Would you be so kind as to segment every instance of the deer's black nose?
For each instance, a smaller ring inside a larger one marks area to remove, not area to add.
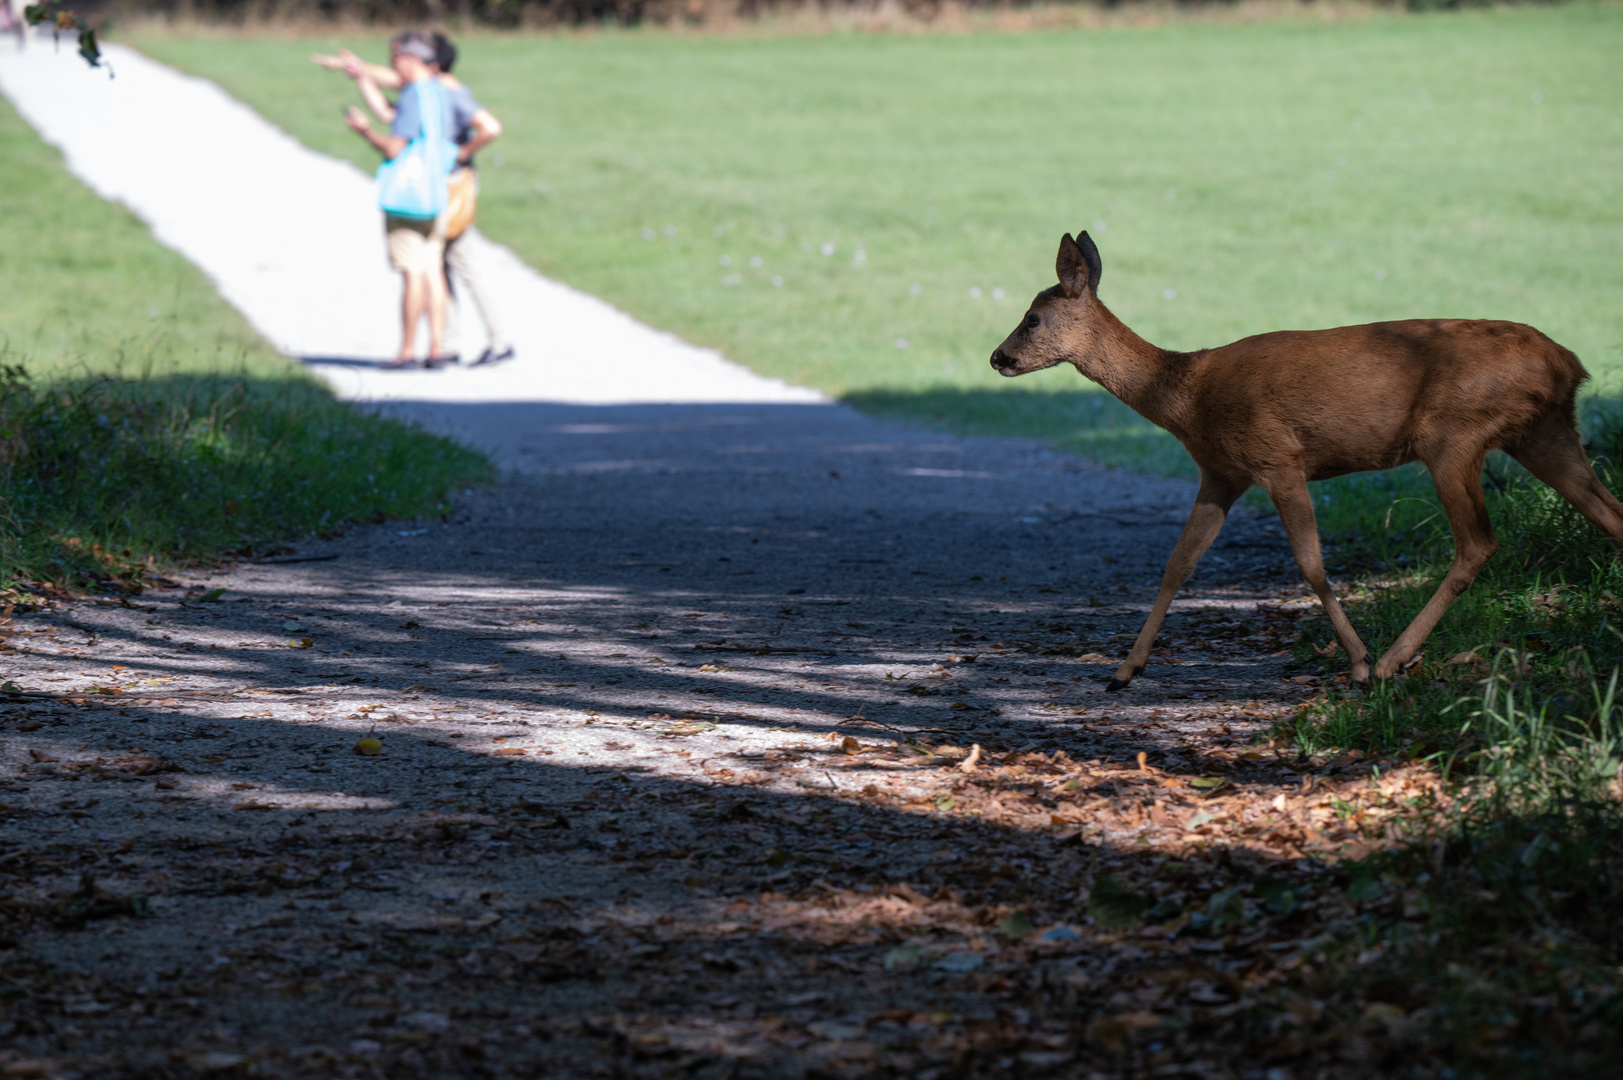
[[[991,353],[990,363],[993,368],[1001,371],[1004,367],[1008,366],[1009,362],[1007,358],[1000,348]]]

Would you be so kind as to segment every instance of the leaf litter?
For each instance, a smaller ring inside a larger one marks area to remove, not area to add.
[[[501,668],[469,662],[393,681],[327,668],[316,683],[271,668],[267,687],[214,680],[139,701],[54,689],[7,723],[17,746],[1,798],[17,832],[0,850],[0,992],[6,1000],[0,1066],[8,1075],[563,1076],[1098,1076],[1363,1075],[1387,1053],[1434,1054],[1405,1033],[1401,1003],[1315,998],[1308,977],[1386,893],[1342,866],[1383,846],[1415,805],[1443,797],[1422,766],[1310,760],[1256,738],[1303,699],[1282,680],[1242,703],[1156,697],[1066,718],[1035,741],[1000,719],[1090,691],[1073,670],[1100,663],[1067,631],[1033,628],[965,653],[926,646],[844,674],[868,696],[805,722],[812,697],[790,706],[717,696],[713,710],[657,689],[618,694],[603,682],[638,662],[629,649],[585,679],[562,663],[503,688]],[[737,655],[730,678],[788,692],[813,662],[834,674],[815,633]],[[221,600],[194,614],[150,596],[147,611],[98,611],[103,639],[143,613],[185,624],[202,650]],[[10,682],[29,693],[49,666],[90,654],[68,642],[31,644],[38,662]],[[942,692],[887,706],[886,671],[914,671]],[[377,632],[336,656],[327,630],[296,651],[350,664]],[[418,717],[380,740],[373,727],[405,713]],[[157,665],[125,652],[122,665],[149,674]],[[662,669],[696,663],[667,648]],[[478,674],[490,688],[446,690]],[[1002,697],[1000,679],[1031,688]]]

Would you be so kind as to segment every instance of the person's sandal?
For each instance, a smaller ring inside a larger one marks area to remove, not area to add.
[[[431,370],[438,370],[450,366],[460,365],[460,356],[454,353],[441,356],[428,358],[423,364],[424,368]]]
[[[399,371],[404,370],[413,370],[422,366],[422,363],[414,358],[402,358],[385,363],[380,366],[381,370]]]
[[[499,352],[488,346],[470,366],[485,366],[503,362],[512,359],[515,355],[515,350],[513,346],[509,345]]]

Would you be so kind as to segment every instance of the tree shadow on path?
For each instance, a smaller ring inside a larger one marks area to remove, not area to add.
[[[877,424],[838,408],[432,406],[431,421],[480,427],[512,475],[445,522],[391,523],[220,576],[119,606],[83,606],[14,634],[5,799],[19,831],[1,861],[12,924],[4,1053],[86,1076],[907,1076],[1252,1075],[1316,1059],[1315,1012],[1295,984],[1328,927],[1354,910],[1333,863],[1366,850],[1413,791],[1352,758],[1314,763],[1250,739],[1306,697],[1281,667],[1299,605],[1274,574],[1196,582],[1147,678],[1107,698],[1101,682],[1139,620],[1188,487],[1093,469],[1018,442],[957,440]],[[1237,521],[1230,566],[1267,565],[1266,522]]]

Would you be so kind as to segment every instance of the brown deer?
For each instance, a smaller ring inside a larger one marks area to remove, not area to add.
[[[1249,337],[1223,347],[1184,353],[1152,346],[1116,318],[1097,297],[1102,265],[1095,243],[1086,232],[1062,238],[1057,259],[1058,284],[1037,295],[1019,326],[991,355],[991,367],[1009,378],[1068,362],[1144,417],[1179,438],[1199,468],[1201,479],[1195,505],[1170,557],[1156,601],[1138,638],[1107,688],[1119,691],[1143,670],[1172,599],[1219,532],[1234,501],[1253,485],[1263,486],[1276,506],[1298,565],[1328,614],[1357,682],[1370,678],[1369,656],[1326,578],[1308,482],[1356,472],[1387,469],[1419,459],[1429,470],[1455,536],[1455,562],[1428,603],[1374,666],[1376,677],[1389,678],[1407,665],[1446,610],[1498,548],[1480,485],[1486,453],[1500,448],[1558,492],[1623,549],[1623,505],[1600,483],[1585,454],[1575,424],[1575,391],[1589,377],[1573,353],[1527,325],[1487,320],[1417,319],[1313,331],[1280,331]]]

